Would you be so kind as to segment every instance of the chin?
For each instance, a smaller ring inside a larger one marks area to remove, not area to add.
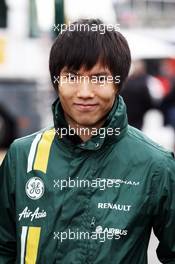
[[[81,120],[76,120],[77,124],[80,124],[78,125],[86,127],[95,125],[97,122],[96,120],[88,119],[79,119]]]

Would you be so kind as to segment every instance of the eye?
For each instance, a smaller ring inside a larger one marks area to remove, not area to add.
[[[77,79],[77,75],[73,73],[68,73],[67,78],[68,76],[69,81],[76,81]]]
[[[97,80],[100,82],[106,82],[107,80],[107,76],[102,76],[104,75],[100,76],[97,76]]]

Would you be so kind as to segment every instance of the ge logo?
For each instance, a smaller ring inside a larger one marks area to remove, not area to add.
[[[25,188],[26,193],[28,197],[34,200],[36,200],[42,197],[44,193],[44,184],[42,180],[40,178],[36,177],[33,177],[27,181]]]
[[[102,233],[103,231],[103,230],[102,226],[97,226],[96,229],[96,233]]]

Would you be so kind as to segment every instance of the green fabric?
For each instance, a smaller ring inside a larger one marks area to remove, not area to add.
[[[120,127],[121,136],[107,136],[101,139],[99,135],[93,137],[84,144],[74,142],[66,137],[61,138],[56,134],[51,147],[46,174],[34,169],[27,173],[27,168],[32,144],[40,132],[17,140],[12,144],[0,169],[0,263],[14,263],[15,259],[21,264],[21,233],[23,227],[41,227],[41,231],[36,264],[50,263],[75,264],[107,264],[147,264],[147,249],[151,231],[153,229],[160,242],[157,251],[158,257],[162,263],[175,263],[175,163],[172,154],[150,140],[141,132],[127,124],[126,107],[121,97],[118,97],[103,126],[113,128]],[[44,183],[44,191],[41,198],[34,200],[28,197],[26,189],[27,183],[32,177],[38,177]],[[53,111],[55,128],[67,126],[60,106],[59,99],[53,104]],[[67,187],[60,190],[61,180],[74,180],[77,184],[86,179],[86,186]],[[70,231],[80,236],[80,232],[86,233],[86,238],[60,240],[61,232],[68,235]],[[39,219],[32,214],[38,207],[41,214]],[[23,213],[26,207],[32,213],[28,216]],[[109,237],[104,240],[104,236],[108,233]],[[96,240],[97,234],[100,234]]]

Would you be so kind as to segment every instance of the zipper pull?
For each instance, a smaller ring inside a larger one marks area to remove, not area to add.
[[[95,219],[96,221],[95,217],[92,217],[91,224],[90,225],[92,229],[95,225]]]

